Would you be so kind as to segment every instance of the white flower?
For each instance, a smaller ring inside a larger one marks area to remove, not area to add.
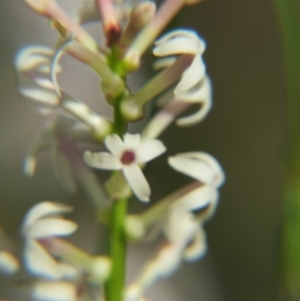
[[[35,301],[74,301],[78,300],[77,295],[77,287],[73,284],[69,282],[63,281],[56,282],[46,281],[37,281],[33,287],[32,292],[32,299]]]
[[[141,142],[139,134],[133,134],[125,133],[123,142],[118,135],[114,134],[106,137],[105,142],[106,147],[111,153],[106,152],[94,153],[87,151],[84,156],[84,158],[87,164],[95,168],[110,170],[123,170],[124,175],[134,193],[140,200],[145,202],[149,201],[150,193],[151,193],[149,185],[139,166],[141,164],[149,161],[164,153],[166,149],[162,142],[158,140],[149,140],[145,142]]]
[[[225,179],[225,176],[221,167],[217,160],[207,153],[201,152],[191,152],[179,154],[168,159],[169,164],[176,170],[189,176],[204,184],[199,187],[190,191],[175,201],[172,207],[178,211],[182,210],[191,211],[200,209],[212,204],[214,208],[217,204],[218,198],[218,189],[223,183]]]
[[[172,65],[176,59],[173,55],[191,54],[195,56],[192,63],[183,74],[174,91],[175,98],[171,101],[182,102],[189,104],[200,104],[200,109],[195,113],[189,116],[178,119],[176,123],[180,126],[187,126],[196,124],[203,120],[211,108],[212,98],[211,84],[206,72],[206,68],[202,58],[202,56],[206,46],[204,40],[193,31],[189,30],[174,30],[161,38],[155,42],[155,46],[153,53],[155,56],[164,57],[155,64],[156,69],[166,68]]]
[[[157,280],[171,275],[179,266],[183,258],[189,260],[198,258],[204,254],[206,250],[206,244],[204,232],[199,226],[194,216],[189,213],[182,213],[173,211],[166,219],[164,225],[164,231],[167,241],[159,250],[157,254],[147,263],[135,281],[129,286],[125,292],[125,301],[138,301],[146,289]],[[188,245],[191,243],[192,247]]]
[[[34,206],[27,214],[23,223],[22,232],[26,240],[25,245],[25,253],[24,251],[25,264],[27,268],[32,274],[53,279],[57,279],[62,278],[63,274],[59,264],[39,243],[37,239],[41,239],[56,236],[66,236],[76,231],[77,225],[73,222],[64,219],[60,217],[53,217],[73,210],[70,207],[62,204],[50,202],[43,202]]]
[[[18,259],[12,254],[10,252],[4,251],[0,251],[0,272],[2,272],[9,275],[16,273],[19,270],[20,266]]]

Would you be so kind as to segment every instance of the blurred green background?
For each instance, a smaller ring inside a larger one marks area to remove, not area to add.
[[[275,9],[272,0],[207,0],[197,5],[184,8],[174,23],[177,27],[194,28],[207,40],[205,61],[214,86],[214,104],[211,112],[200,125],[190,128],[178,128],[173,126],[160,137],[168,147],[169,154],[199,150],[211,153],[221,162],[227,177],[226,182],[221,191],[220,205],[215,216],[207,225],[209,252],[205,259],[193,264],[184,264],[172,278],[161,281],[148,292],[152,301],[200,301],[241,301],[275,300],[276,290],[276,260],[278,249],[278,235],[281,195],[280,179],[285,139],[285,106],[284,69],[282,45]],[[41,155],[36,176],[32,179],[22,176],[22,162],[28,146],[44,122],[45,118],[32,112],[22,101],[16,91],[13,63],[16,51],[26,44],[42,44],[53,47],[58,36],[48,25],[48,21],[32,12],[20,0],[2,0],[0,4],[0,89],[1,93],[0,126],[0,185],[1,196],[0,223],[8,235],[17,242],[17,251],[21,242],[19,228],[24,214],[32,204],[44,200],[65,201],[75,205],[74,218],[80,223],[80,229],[74,238],[82,248],[93,251],[99,232],[93,219],[93,209],[81,192],[77,198],[66,194],[55,178],[49,151]],[[101,114],[111,114],[108,106],[99,103],[98,81],[91,71],[87,70],[71,59],[64,59],[65,69],[62,82],[67,91],[87,102]],[[175,173],[167,166],[165,155],[148,166],[146,173],[152,188],[152,199],[156,200],[190,180],[185,177]],[[139,247],[131,247],[129,259],[130,271],[136,270],[150,248],[147,244]],[[9,298],[11,288],[7,277],[0,276],[0,299]],[[79,4],[78,0],[57,0],[67,9]],[[137,86],[146,81],[146,75],[137,79]],[[91,27],[91,31],[97,35],[97,25]],[[141,210],[143,205],[137,204],[139,208],[133,210]]]

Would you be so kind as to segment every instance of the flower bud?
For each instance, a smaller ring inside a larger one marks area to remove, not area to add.
[[[137,216],[131,215],[130,215],[126,217],[124,228],[125,226],[125,232],[128,237],[129,238],[133,240],[139,240],[143,238],[145,234],[146,231],[145,226],[141,219]]]
[[[108,279],[109,275],[110,276],[112,264],[111,260],[107,257],[99,256],[93,259],[91,263],[91,266],[89,271],[90,275],[89,279],[91,282],[96,284],[101,283]]]
[[[122,114],[127,120],[132,121],[136,121],[142,118],[144,114],[143,109],[144,108],[133,100],[135,99],[130,99],[125,101],[120,105]]]

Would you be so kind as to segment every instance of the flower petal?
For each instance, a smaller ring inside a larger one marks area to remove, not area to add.
[[[39,281],[33,286],[32,295],[32,299],[35,301],[76,301],[77,299],[77,287],[73,284],[69,282],[63,281],[57,282]]]
[[[73,210],[72,207],[60,203],[56,203],[47,201],[38,204],[32,207],[28,212],[25,217],[23,225],[23,228],[26,228],[30,226],[34,223],[39,219],[47,216],[69,212]]]
[[[220,164],[214,157],[207,153],[203,152],[186,152],[188,153],[183,153],[176,155],[179,156],[184,157],[204,162],[211,168],[215,175],[214,184],[217,187],[219,187],[224,183],[225,179],[225,175],[222,168]]]
[[[138,148],[140,144],[140,134],[134,134],[126,133],[124,136],[124,142],[126,149],[134,150]]]
[[[215,194],[211,191],[215,189],[214,188],[208,185],[204,185],[191,191],[175,201],[173,205],[172,203],[172,208],[180,212],[191,211],[200,209],[208,205],[212,200]]]
[[[156,56],[167,56],[177,54],[197,54],[198,52],[197,42],[187,37],[181,37],[179,36],[177,37],[169,40],[163,43],[161,43],[154,48],[153,53]]]
[[[50,64],[50,58],[54,53],[54,51],[50,48],[41,46],[33,45],[32,46],[28,46],[23,48],[18,52],[16,57],[15,62],[16,69],[23,72],[28,70],[33,69],[38,65],[45,64]]]
[[[19,262],[15,256],[10,253],[6,251],[1,251],[0,254],[0,270],[1,272],[6,274],[11,275],[18,271],[18,270],[20,266]]]
[[[122,168],[122,164],[117,156],[113,154],[105,152],[95,153],[89,152],[91,151],[86,151],[84,154],[84,161],[90,166],[96,168],[110,170],[118,170]]]
[[[193,178],[205,184],[212,184],[214,180],[215,174],[214,170],[204,162],[187,157],[176,155],[178,156],[170,157],[168,160],[169,165],[172,167],[176,170]]]
[[[176,125],[183,127],[196,125],[204,119],[210,110],[212,105],[212,103],[210,102],[202,102],[204,103],[200,103],[200,107],[198,110],[198,111],[193,114],[179,118],[176,122]]]
[[[44,238],[52,236],[64,236],[69,235],[76,231],[78,227],[76,223],[73,222],[68,220],[64,220],[60,218],[44,218],[37,221],[30,227],[28,232],[26,233],[26,237],[31,238]]]
[[[166,151],[166,147],[164,145],[160,140],[154,139],[155,140],[150,140],[146,141],[138,148],[136,152],[137,156],[136,161],[138,163],[142,163],[147,162],[157,157]]]
[[[24,254],[25,264],[26,268],[34,275],[51,279],[58,279],[62,276],[61,271],[59,265],[55,259],[47,253],[43,247],[39,243],[34,240],[27,240]]]
[[[183,256],[185,260],[190,261],[194,261],[204,256],[207,250],[206,240],[206,236],[204,231],[201,227],[196,234],[193,241],[192,242],[184,251]]]
[[[118,156],[120,155],[123,150],[124,152],[125,146],[123,142],[119,136],[115,134],[112,135],[108,136],[107,136],[104,142],[108,150],[113,154]]]
[[[22,96],[26,97],[38,102],[46,104],[51,106],[55,106],[59,104],[59,98],[56,93],[51,91],[40,88],[21,88],[19,91]]]
[[[144,202],[148,202],[149,200],[150,195],[151,191],[150,192],[150,187],[144,175],[139,167],[135,164],[131,164],[131,165],[124,166],[123,169],[124,175],[134,193],[140,200]]]
[[[194,87],[204,76],[206,68],[202,58],[200,55],[199,55],[194,58],[194,59],[191,65],[184,72],[182,78],[175,88],[174,93],[176,96],[183,92],[184,92]]]

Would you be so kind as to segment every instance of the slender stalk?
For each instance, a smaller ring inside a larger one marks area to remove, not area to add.
[[[127,199],[121,199],[114,203],[111,213],[110,230],[110,237],[109,250],[108,254],[112,261],[112,270],[110,278],[107,283],[105,287],[105,293],[107,301],[121,301],[123,292],[124,284],[125,273],[126,253],[126,239],[124,233],[124,222],[127,210]]]
[[[299,239],[300,227],[300,87],[299,83],[300,75],[300,17],[299,4],[297,0],[275,0],[283,38],[286,64],[287,86],[287,102],[288,136],[288,145],[284,170],[284,187],[283,222],[281,242],[281,281],[282,281],[279,294],[282,299],[292,301],[299,300],[300,296],[300,243]]]
[[[124,285],[125,274],[126,258],[126,239],[124,231],[124,225],[125,219],[127,212],[127,198],[121,198],[114,203],[111,211],[110,224],[110,229],[109,248],[108,255],[112,261],[112,270],[110,278],[106,284],[105,289],[106,301],[121,301],[123,293]],[[122,101],[122,96],[116,100],[114,108],[114,126],[115,124],[114,132],[121,136],[125,133],[126,129],[126,123],[123,118],[120,111],[120,104]]]

